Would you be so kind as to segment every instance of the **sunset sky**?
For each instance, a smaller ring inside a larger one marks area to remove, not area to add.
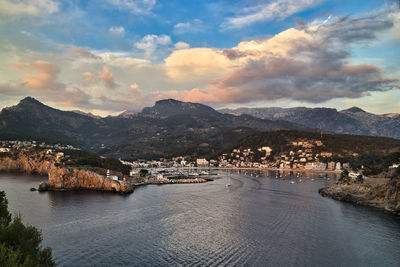
[[[14,105],[23,97],[32,96],[49,105],[65,110],[79,109],[101,115],[116,114],[124,110],[137,110],[153,104],[155,100],[170,98],[208,104],[215,108],[230,107],[264,107],[271,106],[288,107],[301,106],[314,107],[321,106],[342,109],[355,105],[375,113],[400,112],[400,10],[398,0],[244,0],[240,1],[172,0],[90,0],[86,1],[36,0],[0,0],[0,107]]]

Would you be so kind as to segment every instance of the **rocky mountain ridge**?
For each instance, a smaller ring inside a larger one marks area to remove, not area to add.
[[[263,119],[278,120],[282,120],[297,123],[308,127],[330,132],[344,134],[352,134],[389,137],[400,139],[400,114],[396,113],[385,114],[379,115],[367,112],[356,106],[340,111],[330,108],[308,108],[304,107],[288,108],[249,108],[227,109],[218,110],[223,113],[239,115],[246,114]]]
[[[144,108],[142,112],[125,117],[120,116],[99,118],[75,112],[58,110],[45,105],[33,98],[27,97],[15,106],[3,109],[0,114],[0,139],[7,140],[31,140],[44,141],[48,143],[61,143],[70,144],[101,155],[131,159],[168,157],[182,155],[204,155],[209,154],[242,137],[257,131],[271,131],[283,129],[311,130],[309,128],[285,121],[276,121],[260,119],[247,115],[237,116],[222,114],[207,106],[195,103],[188,103],[169,99],[156,102],[153,107]]]

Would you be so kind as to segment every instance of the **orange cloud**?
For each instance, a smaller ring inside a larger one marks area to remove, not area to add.
[[[31,89],[42,89],[52,87],[55,83],[57,76],[59,72],[59,68],[55,65],[48,62],[39,60],[27,66],[27,68],[33,71],[33,73],[29,73],[25,74],[22,78],[24,86]]]
[[[183,49],[174,51],[170,56],[165,59],[166,72],[169,77],[176,82],[199,81],[203,81],[208,79],[212,79],[224,74],[233,68],[233,63],[229,58],[224,55],[222,51],[216,49],[206,48],[192,48],[190,49]]]
[[[100,72],[99,77],[103,82],[106,88],[110,89],[114,89],[116,87],[116,83],[115,83],[113,74],[111,72],[109,67],[107,66],[103,66],[103,73],[101,73]]]

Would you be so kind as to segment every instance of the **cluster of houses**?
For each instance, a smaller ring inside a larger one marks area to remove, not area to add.
[[[260,146],[254,151],[250,148],[246,148],[242,149],[236,148],[229,153],[222,154],[219,158],[219,167],[237,167],[260,168],[300,169],[313,170],[326,170],[339,171],[343,169],[350,169],[349,163],[342,163],[328,160],[333,156],[331,152],[327,152],[322,150],[324,144],[319,140],[299,140],[297,141],[291,141],[287,146],[292,148],[290,151],[283,153],[273,153],[273,149],[268,146]],[[321,151],[318,153],[315,151]]]
[[[120,160],[123,164],[131,166],[132,169],[142,169],[165,168],[191,168],[202,167],[206,168],[211,167],[218,167],[218,160],[208,160],[204,158],[191,159],[183,156],[175,157],[171,159],[166,159],[162,158],[159,160],[147,160],[141,159],[134,161],[126,161]]]
[[[293,149],[284,153],[273,153],[273,149],[268,146],[260,146],[254,151],[250,148],[235,148],[229,153],[225,153],[221,155],[216,159],[196,158],[188,158],[183,156],[175,157],[171,159],[149,160],[139,160],[132,162],[122,161],[122,163],[129,165],[134,169],[146,168],[183,168],[208,167],[212,168],[216,167],[223,168],[269,168],[292,169],[300,169],[320,171],[323,170],[340,171],[344,169],[350,170],[350,164],[329,160],[333,156],[331,152],[323,151],[323,142],[319,140],[299,140],[291,141],[288,145]]]
[[[61,150],[80,150],[80,148],[77,148],[71,145],[53,144],[48,144],[44,142],[32,141],[28,141],[8,140],[1,140],[0,143],[0,152],[9,152],[11,148],[12,149],[29,148],[40,148],[44,149]]]

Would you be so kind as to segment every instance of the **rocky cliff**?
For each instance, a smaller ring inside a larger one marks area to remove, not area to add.
[[[53,167],[55,162],[54,158],[44,153],[37,153],[29,155],[29,154],[21,152],[21,153],[10,155],[4,156],[0,158],[0,171],[7,172],[20,172],[30,174],[48,175],[49,171]]]
[[[55,167],[51,168],[48,174],[49,179],[48,181],[50,190],[56,190],[60,191],[69,190],[88,190],[109,191],[121,193],[125,194],[133,192],[133,187],[126,182],[122,181],[118,181],[107,178],[102,175],[89,171],[81,169],[71,168],[63,168]]]
[[[330,198],[347,202],[351,202],[360,205],[372,206],[384,209],[393,213],[400,215],[400,179],[393,179],[385,184],[375,186],[363,184],[355,183],[345,184],[347,183],[336,183],[320,189],[319,192],[322,196]]]
[[[45,176],[48,176],[48,186],[42,188],[55,191],[80,190],[93,190],[117,192],[123,194],[127,194],[133,192],[133,186],[125,181],[116,181],[94,172],[83,169],[65,167],[57,166],[55,157],[44,152],[32,153],[26,151],[15,154],[1,157],[0,160],[0,171],[9,172],[20,172],[30,174],[37,174]]]

